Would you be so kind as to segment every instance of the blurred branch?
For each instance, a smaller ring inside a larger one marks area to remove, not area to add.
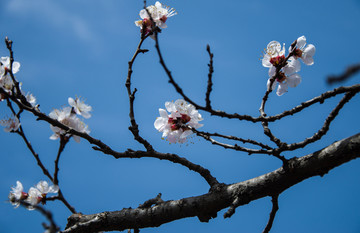
[[[355,64],[348,67],[345,72],[341,74],[336,76],[334,75],[328,77],[327,79],[327,83],[331,85],[331,84],[339,82],[343,82],[345,81],[356,74],[356,73],[360,71],[360,63],[356,64]]]
[[[120,231],[128,229],[152,227],[157,227],[165,223],[171,222],[178,219],[197,216],[200,221],[208,221],[217,215],[217,212],[232,205],[237,198],[236,206],[245,205],[252,201],[268,196],[275,197],[292,186],[304,180],[314,176],[323,176],[332,169],[356,158],[360,157],[360,134],[358,134],[334,143],[321,150],[299,158],[294,158],[289,161],[289,166],[286,170],[282,167],[274,171],[252,179],[231,185],[224,185],[203,195],[172,201],[166,201],[157,205],[143,209],[139,208],[133,209],[129,208],[118,211],[105,212],[91,215],[86,215],[74,214],[68,218],[68,224],[64,232],[68,233],[83,232],[112,231]]]
[[[26,208],[28,208],[30,207],[41,213],[42,215],[46,217],[46,219],[50,222],[50,226],[45,226],[47,225],[43,224],[46,229],[47,227],[48,232],[50,233],[54,233],[58,232],[60,228],[58,227],[53,218],[53,217],[52,213],[41,206],[39,205],[32,205],[24,201],[20,200],[19,201],[20,205]]]

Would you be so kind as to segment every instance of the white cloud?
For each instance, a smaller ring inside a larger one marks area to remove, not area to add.
[[[94,32],[92,30],[88,22],[84,20],[84,19],[58,4],[57,1],[49,0],[10,0],[7,6],[7,10],[11,13],[20,15],[24,17],[41,20],[41,22],[49,24],[55,28],[59,30],[65,30],[69,31],[76,37],[83,42],[94,44],[99,44],[100,39],[98,35]]]

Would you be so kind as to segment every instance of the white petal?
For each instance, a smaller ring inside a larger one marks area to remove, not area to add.
[[[49,187],[49,193],[58,193],[59,189],[59,186],[55,185],[53,185]]]
[[[279,96],[283,95],[286,91],[287,92],[288,87],[287,83],[279,83],[279,84],[276,94]]]
[[[20,67],[20,63],[15,61],[14,63],[13,61],[13,65],[12,70],[13,74],[17,73],[19,71]]]
[[[272,65],[270,62],[270,57],[271,59],[270,55],[266,54],[265,54],[262,60],[262,65],[265,67],[271,67]]]
[[[176,111],[175,104],[172,102],[166,102],[165,105],[167,111],[171,113],[171,112],[175,112]]]
[[[68,100],[68,104],[73,107],[76,105],[75,100],[73,98],[69,97]]]
[[[306,42],[306,37],[304,36],[302,36],[297,39],[297,44],[295,45],[299,48],[303,48],[301,47],[305,46]]]
[[[158,1],[155,3],[155,7],[161,9],[162,8],[162,4]]]
[[[191,130],[186,130],[180,135],[180,139],[184,139],[185,138],[193,133]]]
[[[168,118],[168,113],[163,109],[159,108],[159,111],[160,117],[164,118]]]
[[[297,72],[299,72],[301,67],[301,62],[300,64],[299,60],[295,59],[290,59],[292,60],[289,59],[288,63],[283,69],[286,75],[291,74]]]
[[[164,128],[167,122],[164,121],[164,118],[157,118],[154,123],[154,127],[159,131],[161,132]]]
[[[295,73],[296,74],[293,74],[288,77],[287,77],[286,81],[289,87],[295,87],[299,84],[301,83],[301,76],[299,74]]]
[[[142,9],[139,14],[139,15],[142,19],[147,18],[149,18],[149,16],[146,10],[144,9]]]
[[[314,62],[313,57],[314,55],[316,50],[314,45],[311,44],[309,45],[304,49],[302,58],[303,62],[307,65],[313,65]]]
[[[275,66],[273,66],[271,65],[269,70],[268,73],[268,74],[270,78],[274,76],[276,72],[276,70]]]

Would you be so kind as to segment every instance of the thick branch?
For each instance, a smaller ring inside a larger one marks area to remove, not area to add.
[[[298,158],[291,159],[286,170],[282,167],[274,171],[252,179],[238,183],[230,185],[219,186],[218,190],[213,190],[206,194],[174,201],[168,201],[148,208],[124,209],[120,211],[106,212],[90,215],[85,215],[75,214],[69,217],[68,222],[67,230],[63,231],[68,233],[83,232],[110,231],[115,230],[119,231],[136,228],[157,227],[163,224],[179,219],[196,216],[202,221],[207,221],[211,218],[216,216],[217,212],[232,205],[237,198],[237,206],[245,205],[252,201],[268,196],[276,196],[292,186],[304,180],[314,176],[322,176],[327,173],[332,169],[353,159],[360,157],[360,134],[358,134],[334,143],[327,147],[314,153]]]

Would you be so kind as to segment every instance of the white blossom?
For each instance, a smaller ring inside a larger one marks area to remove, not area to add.
[[[203,120],[201,116],[192,104],[190,104],[183,100],[180,99],[174,102],[166,102],[165,104],[166,110],[160,108],[159,111],[160,117],[157,118],[154,123],[154,126],[158,131],[163,133],[162,137],[164,138],[167,137],[167,140],[171,143],[182,143],[186,142],[187,136],[191,135],[192,131],[190,127],[195,129],[204,125],[197,123],[202,120]],[[170,113],[168,116],[168,111]]]
[[[141,20],[139,20],[135,21],[135,25],[139,27],[143,30],[143,26],[145,26],[145,32],[146,34],[152,31],[152,24],[151,20],[152,19],[156,26],[163,29],[167,27],[166,22],[168,18],[173,16],[177,14],[174,9],[164,5],[158,1],[154,4],[156,5],[151,5],[146,8],[147,9],[142,9],[139,14]],[[149,15],[148,12],[149,12],[151,16],[151,19]]]
[[[53,185],[49,186],[49,184],[45,181],[40,181],[36,186],[36,188],[40,191],[43,196],[47,194],[48,193],[57,193],[59,191],[59,187],[57,185]]]
[[[87,125],[82,121],[72,112],[72,108],[70,107],[66,107],[60,110],[58,109],[54,109],[49,115],[52,119],[55,119],[61,123],[79,132],[89,134],[90,132]],[[58,138],[62,135],[68,137],[72,136],[71,135],[66,133],[66,131],[56,126],[50,125],[51,130],[55,133],[49,138],[53,140],[59,139]],[[74,139],[76,142],[80,142],[80,137],[75,135],[72,135]]]
[[[69,105],[73,107],[73,109],[76,113],[77,114],[82,116],[87,119],[91,117],[91,114],[88,112],[92,111],[92,107],[84,103],[85,102],[79,99],[80,98],[75,98],[75,101],[73,98],[69,97],[68,100]]]
[[[27,101],[34,107],[36,106],[36,97],[31,94],[32,93],[27,93],[26,96],[25,95]]]
[[[16,187],[11,187],[11,190],[8,197],[9,197],[10,203],[15,206],[16,209],[20,204],[20,200],[23,200],[27,198],[27,193],[23,192],[23,186],[21,182],[19,181],[16,182]]]
[[[5,74],[10,68],[10,57],[1,57],[0,59],[0,63],[1,67],[0,70],[0,74],[1,76]],[[13,74],[17,73],[19,71],[20,67],[20,63],[16,61],[14,61],[12,65],[12,70]]]
[[[299,58],[307,65],[311,65],[315,62],[313,60],[313,56],[315,53],[315,46],[311,44],[306,46],[306,40],[305,36],[301,36],[296,40],[295,47],[293,44],[289,49],[290,57],[285,57],[285,44],[281,45],[278,41],[271,41],[267,46],[266,52],[263,57],[262,62],[262,66],[269,68],[269,78],[267,82],[267,88],[270,90],[274,90],[278,84],[278,87],[276,92],[279,97],[288,91],[288,87],[295,87],[302,81],[301,76],[297,73],[300,71],[301,65],[298,59]],[[272,84],[270,88],[272,78],[275,78]],[[278,73],[275,71],[278,70]]]
[[[26,202],[32,206],[27,207],[27,209],[32,210],[34,209],[33,205],[34,206],[40,203],[43,197],[42,194],[37,188],[31,187],[28,192],[28,196],[25,200],[25,202]]]
[[[10,132],[18,130],[21,124],[20,125],[19,119],[15,116],[6,120],[0,120],[0,125],[1,125],[5,127],[4,130],[6,132]]]
[[[264,51],[266,52],[263,57],[262,61],[262,65],[265,67],[277,66],[279,63],[285,59],[285,45],[284,43],[282,48],[281,45],[278,41],[271,41],[267,46],[266,50]]]
[[[271,91],[275,89],[277,84],[278,84],[278,88],[276,94],[279,96],[283,95],[287,91],[288,87],[296,87],[301,81],[301,76],[296,72],[300,71],[300,64],[298,60],[294,59],[289,59],[286,66],[280,71],[278,76],[276,78],[271,87]],[[269,77],[267,84],[268,89],[269,87],[271,78],[275,75],[276,68],[273,65],[269,70]]]
[[[10,58],[8,57],[1,57],[0,60],[0,87],[2,88],[9,93],[11,93],[11,91],[14,85],[14,83],[9,73],[10,67]],[[12,67],[12,73],[14,74],[18,72],[20,68],[20,63],[16,61],[14,61]]]
[[[315,53],[316,50],[314,45],[312,44],[310,44],[306,45],[306,37],[304,36],[302,36],[297,39],[296,47],[295,48],[290,47],[289,50],[290,53],[294,48],[296,50],[294,52],[295,56],[293,57],[297,58],[301,58],[302,61],[307,65],[312,65],[314,64],[314,60],[313,57]]]

